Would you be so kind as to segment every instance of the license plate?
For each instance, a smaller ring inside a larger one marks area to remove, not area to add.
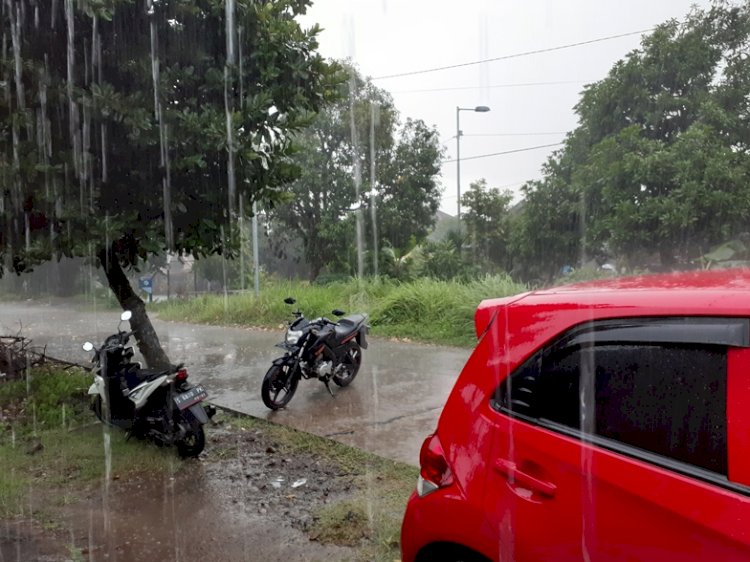
[[[181,410],[183,410],[203,400],[207,397],[207,392],[201,384],[191,389],[178,395],[173,398],[176,406]]]

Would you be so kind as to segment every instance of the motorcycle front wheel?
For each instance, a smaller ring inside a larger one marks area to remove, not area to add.
[[[273,410],[281,409],[289,403],[297,389],[299,378],[293,375],[291,366],[287,365],[272,365],[264,377],[261,389],[261,396],[264,404],[269,408]]]
[[[347,348],[345,354],[341,360],[339,372],[333,377],[333,381],[340,387],[348,386],[355,378],[360,368],[362,359],[362,353],[361,348],[356,342],[352,341]]]

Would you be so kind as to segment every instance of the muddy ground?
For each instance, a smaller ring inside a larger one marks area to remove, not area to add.
[[[175,455],[173,469],[164,474],[141,474],[124,478],[114,474],[108,485],[102,482],[68,493],[64,502],[50,498],[60,496],[49,491],[33,491],[26,514],[11,521],[0,521],[0,562],[15,562],[76,560],[139,561],[310,561],[367,560],[361,546],[366,542],[367,524],[358,512],[343,513],[342,524],[352,527],[337,539],[321,538],[319,515],[324,507],[357,494],[355,476],[329,460],[302,451],[290,456],[287,448],[259,428],[242,429],[222,422],[210,429],[207,449],[197,460],[180,461]],[[102,431],[95,424],[86,431]]]

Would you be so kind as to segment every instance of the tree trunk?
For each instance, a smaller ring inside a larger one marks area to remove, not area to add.
[[[149,367],[157,369],[167,369],[170,365],[170,361],[162,348],[157,335],[147,314],[144,301],[134,292],[122,268],[115,251],[112,247],[100,250],[98,256],[103,267],[110,288],[124,310],[129,310],[133,313],[130,322],[140,351]]]
[[[310,269],[309,272],[309,280],[311,284],[316,280],[320,273],[321,269],[321,265],[316,261],[309,264]]]
[[[670,242],[665,241],[659,244],[659,248],[660,261],[663,268],[667,271],[672,271],[677,263],[674,254],[674,245]]]

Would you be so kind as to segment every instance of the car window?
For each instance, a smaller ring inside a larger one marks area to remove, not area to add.
[[[704,344],[609,342],[603,344],[565,345],[544,350],[532,357],[500,387],[498,405],[503,409],[554,428],[566,429],[607,440],[610,447],[635,456],[643,451],[723,475],[727,474],[726,395],[727,346]]]

